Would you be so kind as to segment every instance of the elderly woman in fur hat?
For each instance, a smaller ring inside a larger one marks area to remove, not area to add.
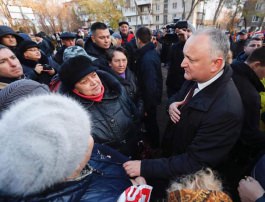
[[[96,143],[105,144],[115,149],[128,156],[136,157],[137,149],[138,134],[136,128],[137,114],[137,110],[134,104],[128,96],[125,89],[117,79],[107,72],[99,70],[97,67],[93,66],[91,61],[88,57],[80,55],[67,60],[61,67],[59,74],[60,79],[65,90],[64,93],[79,101],[92,115],[92,134]]]

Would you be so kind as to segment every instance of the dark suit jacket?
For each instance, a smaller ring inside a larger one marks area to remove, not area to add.
[[[141,164],[141,176],[148,177],[170,179],[185,174],[189,174],[199,170],[205,167],[217,168],[226,158],[239,137],[243,119],[243,108],[241,99],[237,89],[231,78],[232,72],[230,66],[225,66],[223,75],[208,86],[197,93],[181,110],[181,120],[176,124],[170,123],[167,130],[167,135],[171,135],[172,150],[173,152],[170,158],[143,160]],[[183,85],[179,93],[172,97],[171,102],[179,101],[183,100],[190,88],[195,83],[192,81],[186,81]]]

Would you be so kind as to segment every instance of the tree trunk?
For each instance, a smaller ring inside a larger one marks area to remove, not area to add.
[[[236,5],[236,9],[232,17],[231,22],[231,27],[232,29],[234,25],[234,21],[238,11],[240,2],[242,1],[238,0],[237,0]]]
[[[216,25],[216,22],[219,15],[223,7],[225,0],[219,0],[219,2],[216,10],[215,13],[213,20],[213,25]]]
[[[192,14],[195,8],[201,0],[192,0],[191,8],[188,15],[186,19],[188,21]]]
[[[185,0],[182,0],[183,9],[182,16],[182,20],[184,20],[186,16],[186,7]]]

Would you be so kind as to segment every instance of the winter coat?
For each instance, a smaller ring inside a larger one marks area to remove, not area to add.
[[[264,134],[259,134],[260,111],[261,104],[260,93],[265,91],[265,89],[262,83],[256,74],[248,65],[243,62],[236,62],[231,65],[234,73],[232,77],[237,88],[241,96],[244,107],[245,112],[243,128],[241,133],[242,133],[241,137],[245,144],[258,146],[256,145],[262,140],[257,138],[257,141],[253,142],[255,138],[254,136],[260,136],[260,135],[264,136],[264,142],[265,138]]]
[[[100,68],[101,70],[108,71],[109,63],[108,63],[106,50],[99,47],[89,38],[85,43],[85,44],[84,48],[87,53],[90,57],[92,57],[97,58],[93,60],[93,64]]]
[[[51,80],[54,75],[50,75],[46,72],[41,72],[41,74],[39,74],[34,70],[37,64],[47,64],[52,67],[55,71],[55,74],[58,70],[58,65],[51,57],[47,57],[44,53],[41,52],[41,59],[37,62],[32,60],[26,59],[20,54],[18,57],[22,65],[25,76],[29,79],[31,79],[40,83],[43,83],[47,85],[51,82]]]
[[[233,79],[242,99],[243,104],[244,108],[244,123],[241,132],[240,138],[233,149],[230,156],[230,162],[235,164],[228,165],[225,167],[237,167],[241,169],[233,177],[232,181],[237,181],[249,173],[249,168],[253,166],[256,159],[260,158],[261,151],[265,149],[265,134],[259,130],[260,118],[261,99],[259,92],[265,91],[265,89],[262,83],[256,74],[248,65],[243,62],[236,62],[231,65],[233,72]]]
[[[141,165],[141,176],[146,177],[150,177],[170,179],[183,175],[192,173],[205,167],[209,167],[215,169],[226,159],[230,151],[239,137],[243,119],[243,107],[241,99],[237,89],[231,78],[232,72],[230,66],[226,66],[222,75],[215,81],[200,91],[185,105],[181,108],[181,118],[179,122],[175,124],[170,120],[166,133],[169,143],[168,148],[172,150],[171,157],[167,158],[159,159],[142,160]],[[183,100],[192,86],[194,85],[194,81],[186,81],[179,92],[170,99],[170,104],[177,101]]]
[[[140,90],[138,85],[138,81],[134,74],[130,69],[126,68],[125,75],[126,75],[125,79],[124,79],[120,77],[120,81],[121,83],[125,88],[128,95],[136,106],[137,107],[139,116],[142,116],[144,111],[143,107],[144,107],[142,96],[142,94]]]
[[[128,62],[128,66],[135,74],[137,69],[135,62],[136,64],[136,55],[137,49],[136,40],[134,37],[130,42],[125,44],[124,48],[125,48],[128,54],[127,53],[128,57],[127,55]]]
[[[38,43],[39,48],[43,51],[46,56],[48,56],[52,55],[52,51],[50,46],[48,42],[48,40],[47,42],[44,38],[42,41],[43,42]]]
[[[121,45],[124,46],[133,39],[134,39],[134,34],[130,33],[127,35],[125,35],[120,32],[121,38],[122,36],[122,41]]]
[[[156,52],[154,44],[151,42],[141,48],[137,50],[137,54],[136,65],[137,68],[136,73],[137,78],[139,82],[139,86],[142,91],[143,98],[144,102],[144,107],[147,112],[149,109],[158,105],[161,103],[162,91],[163,86],[161,66],[160,58],[157,52]]]
[[[54,56],[54,58],[55,62],[59,64],[59,65],[63,64],[63,57],[64,51],[67,47],[64,45],[61,47],[60,47]]]
[[[183,68],[181,68],[181,64],[184,58],[183,50],[185,43],[181,42],[177,42],[179,43],[173,45],[169,54],[169,67],[166,81],[168,97],[170,97],[179,91],[181,87],[185,80],[184,76],[184,72],[185,72]]]
[[[245,62],[248,56],[249,55],[246,55],[244,51],[240,53],[239,53],[237,57],[233,60],[233,63],[241,62]]]
[[[231,49],[233,54],[233,59],[237,57],[240,53],[244,51],[244,45],[246,40],[240,40],[236,42],[233,44],[233,45]]]
[[[138,133],[136,127],[137,116],[137,112],[136,108],[134,104],[128,96],[123,86],[111,75],[104,71],[98,70],[97,73],[102,82],[104,86],[105,91],[101,102],[96,102],[82,98],[72,92],[68,92],[69,96],[70,96],[77,100],[84,106],[87,111],[89,111],[92,117],[91,119],[93,123],[92,127],[92,131],[93,137],[96,143],[104,144],[108,145],[124,154],[129,156],[133,156],[137,149],[135,149],[138,139]]]
[[[123,163],[128,159],[124,156],[115,151],[100,145],[95,144],[91,158],[88,164],[93,167],[93,172],[84,178],[78,181],[70,181],[59,184],[39,194],[34,195],[25,197],[4,196],[4,194],[0,192],[0,201],[3,202],[57,202],[79,202],[77,201],[86,202],[111,202],[117,201],[122,192],[127,188],[132,185],[122,166]]]

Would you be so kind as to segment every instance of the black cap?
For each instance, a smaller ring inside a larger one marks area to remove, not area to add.
[[[28,40],[25,40],[21,42],[18,47],[18,51],[21,55],[22,54],[27,50],[30,48],[36,47],[39,48],[38,44],[36,42]]]
[[[121,25],[126,24],[129,26],[129,23],[126,21],[121,21],[120,23],[119,21],[119,26],[123,26]]]
[[[237,33],[240,35],[244,35],[247,34],[247,31],[244,29],[243,29]]]
[[[71,39],[76,38],[76,34],[71,32],[63,32],[60,36],[61,39],[66,39],[70,38]]]

